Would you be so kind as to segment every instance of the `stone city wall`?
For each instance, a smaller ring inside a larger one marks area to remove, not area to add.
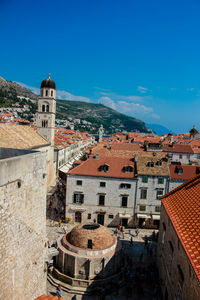
[[[46,228],[45,230],[46,219],[46,153],[37,152],[16,157],[0,160],[0,299],[27,300],[31,300],[40,295],[46,292],[46,276],[44,260],[46,252],[45,244],[46,240]]]

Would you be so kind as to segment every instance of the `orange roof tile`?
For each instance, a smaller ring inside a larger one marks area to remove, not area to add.
[[[200,173],[200,166],[184,164],[180,165],[171,165],[170,168],[170,173],[171,179],[175,180],[179,180],[184,181],[188,180],[194,177],[198,174]],[[180,169],[183,172],[179,172]]]
[[[184,249],[197,276],[198,280],[200,280],[200,263],[199,259],[200,255],[200,174],[198,176],[188,181],[162,197],[162,202],[169,217],[180,240]]]
[[[134,166],[134,162],[129,158],[116,157],[112,157],[102,156],[100,153],[99,159],[95,159],[95,156],[89,156],[91,157],[87,160],[83,162],[78,166],[72,169],[67,173],[69,174],[77,175],[94,176],[104,177],[123,178],[134,178]],[[102,165],[108,165],[109,167],[108,172],[100,171],[100,166],[104,166]],[[123,169],[126,166],[132,166],[133,170],[132,172],[124,172]]]

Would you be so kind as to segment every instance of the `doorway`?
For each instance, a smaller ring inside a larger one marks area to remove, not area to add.
[[[145,223],[145,218],[139,218],[139,227],[142,228],[143,226],[144,221]]]
[[[75,222],[81,223],[82,218],[81,213],[82,212],[76,211],[75,214]]]
[[[104,225],[104,214],[98,214],[97,217],[97,223],[101,225]]]
[[[128,223],[128,219],[126,218],[122,218],[121,220],[121,224],[123,227],[127,227]]]

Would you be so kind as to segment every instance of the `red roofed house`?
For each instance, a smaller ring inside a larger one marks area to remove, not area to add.
[[[160,284],[162,295],[165,300],[169,299],[196,300],[200,299],[200,174],[198,176],[188,181],[162,197],[162,202],[160,226],[157,253],[157,263],[161,280]]]
[[[133,212],[134,204],[136,183],[137,179],[135,177],[135,164],[133,159],[121,157],[106,156],[102,154],[96,154],[72,169],[67,174],[66,212],[66,217],[78,222],[83,223],[95,220],[102,225],[109,226],[116,226],[121,223],[122,225],[131,227],[133,226],[134,218]]]

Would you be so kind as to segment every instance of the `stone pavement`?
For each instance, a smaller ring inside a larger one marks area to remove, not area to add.
[[[159,296],[155,296],[155,291],[157,287],[156,281],[158,281],[156,272],[155,268],[156,248],[156,242],[151,240],[153,230],[145,229],[139,229],[139,234],[137,237],[135,234],[135,230],[133,229],[129,232],[130,230],[126,229],[125,235],[123,240],[121,233],[116,234],[120,240],[121,239],[123,248],[125,253],[126,261],[126,278],[124,286],[116,286],[116,290],[109,290],[102,292],[102,296],[94,296],[77,295],[77,300],[99,300],[103,299],[108,300],[121,300],[125,299],[142,300],[155,300],[160,299]],[[58,237],[64,234],[62,228],[64,225],[63,223],[60,228],[57,222],[55,222],[55,225],[51,227],[48,219],[47,221],[47,234],[50,244],[56,241]],[[48,281],[47,286],[47,290],[48,294],[55,293],[55,288]],[[74,294],[64,293],[66,292],[62,291],[62,295],[64,300],[68,300],[72,298]],[[73,224],[67,224],[67,232],[71,230],[75,225]],[[149,241],[147,246],[145,246],[145,236]],[[114,233],[114,228],[108,228],[113,235]],[[132,244],[131,241],[131,235],[132,237]]]

